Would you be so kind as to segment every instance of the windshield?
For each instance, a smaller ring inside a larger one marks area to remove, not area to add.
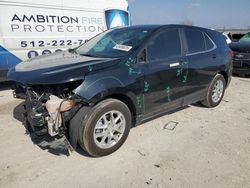
[[[100,34],[93,38],[92,39],[76,49],[76,53],[81,54],[79,55],[84,55],[96,57],[120,57],[125,56],[125,55],[133,50],[137,49],[145,38],[149,34],[152,29],[138,28],[132,28],[127,27],[123,28],[120,28],[106,31]]]
[[[238,41],[243,42],[250,42],[250,32],[246,34]]]

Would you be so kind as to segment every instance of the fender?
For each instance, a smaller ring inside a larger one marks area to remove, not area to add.
[[[133,104],[137,103],[137,94],[133,92],[132,93],[133,87],[134,87],[138,88],[138,92],[140,92],[140,85],[131,85],[131,82],[134,83],[132,80],[126,80],[126,83],[122,80],[117,77],[113,76],[109,76],[97,77],[94,75],[88,75],[90,76],[86,76],[84,82],[78,87],[73,91],[76,95],[80,96],[83,100],[85,102],[91,105],[91,106],[108,97],[117,95],[122,96],[122,95],[129,99]],[[138,114],[142,113],[142,109],[135,105],[135,109],[137,114]]]
[[[107,76],[99,78],[96,79],[90,76],[90,77],[87,76],[82,84],[73,91],[76,94],[80,96],[86,100],[86,102],[91,103],[95,103],[100,100],[104,98],[109,95],[122,93],[126,95],[127,91],[125,91],[125,85],[119,78],[112,76]],[[95,81],[92,80],[95,79]]]

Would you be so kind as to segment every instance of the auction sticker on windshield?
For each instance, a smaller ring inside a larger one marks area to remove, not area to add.
[[[112,48],[114,49],[128,52],[129,51],[132,49],[132,46],[123,45],[119,44],[117,44]]]

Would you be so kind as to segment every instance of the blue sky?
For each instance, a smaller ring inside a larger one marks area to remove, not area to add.
[[[228,0],[174,0],[128,0],[130,9],[131,19],[133,25],[138,24],[177,24],[185,22],[190,22],[194,25],[218,29],[229,28],[250,28],[250,0],[234,0],[236,1]]]

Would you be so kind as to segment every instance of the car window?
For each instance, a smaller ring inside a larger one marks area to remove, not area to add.
[[[210,50],[214,48],[214,45],[210,38],[207,36],[208,35],[204,33],[204,37],[206,46],[206,50]]]
[[[139,47],[147,36],[152,32],[153,32],[153,28],[136,28],[124,27],[122,28],[112,29],[104,32],[96,36],[87,42],[76,49],[76,53],[81,54],[79,55],[84,55],[96,57],[122,57],[135,50]]]
[[[147,55],[148,61],[152,61],[164,59],[172,57],[176,57],[181,56],[181,43],[179,35],[178,29],[170,29],[159,34],[150,41],[147,47]]]
[[[238,41],[241,42],[250,42],[250,32],[246,34]]]
[[[188,48],[188,52],[189,54],[194,53],[205,51],[206,49],[203,33],[199,31],[194,29],[190,29],[186,28],[185,31],[186,37]]]

